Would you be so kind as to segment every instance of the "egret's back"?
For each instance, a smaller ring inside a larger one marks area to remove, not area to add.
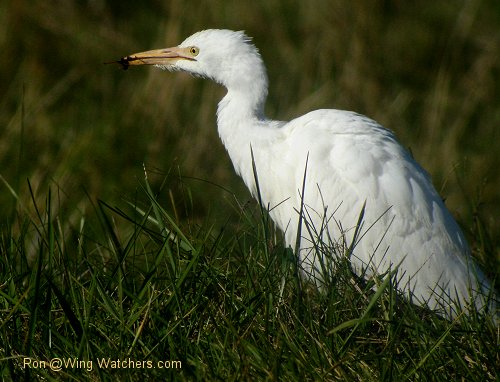
[[[489,287],[487,280],[471,259],[467,244],[461,231],[434,188],[427,173],[418,165],[397,141],[392,133],[375,122],[359,114],[336,110],[317,110],[294,120],[282,127],[282,140],[274,143],[272,151],[277,157],[266,159],[273,164],[274,172],[258,171],[261,193],[269,204],[271,216],[285,233],[287,244],[294,248],[298,231],[299,211],[303,211],[301,234],[301,255],[305,272],[320,278],[321,262],[315,243],[330,244],[333,254],[345,254],[351,247],[350,260],[355,273],[367,277],[382,274],[397,267],[397,278],[399,289],[432,308],[454,308],[449,298],[465,306],[477,295],[473,291],[486,291]],[[479,309],[484,306],[484,301],[477,297],[476,304]],[[358,222],[362,209],[364,213],[360,226]]]

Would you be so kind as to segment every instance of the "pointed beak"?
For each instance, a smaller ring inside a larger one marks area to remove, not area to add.
[[[113,61],[112,63],[117,63],[122,65],[125,70],[130,66],[135,65],[152,65],[171,66],[180,60],[184,60],[197,61],[194,57],[190,56],[189,52],[186,48],[172,47],[173,48],[160,49],[141,52],[132,54],[124,57],[117,61]]]

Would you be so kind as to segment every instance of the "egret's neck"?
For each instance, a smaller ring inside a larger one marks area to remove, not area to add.
[[[256,153],[256,150],[262,150],[269,141],[265,138],[267,130],[272,130],[270,127],[271,121],[267,120],[264,115],[264,106],[267,94],[267,80],[264,76],[262,81],[253,83],[246,86],[232,87],[228,86],[228,92],[218,105],[217,118],[218,131],[221,139],[228,152],[237,173],[242,176],[246,184],[252,191],[253,185],[253,178],[252,163],[250,151],[251,146]]]
[[[227,93],[218,105],[217,120],[219,134],[226,148],[230,151],[233,144],[240,144],[241,138],[246,139],[247,145],[251,143],[254,127],[265,121],[264,108],[267,95],[267,78],[265,74],[255,81],[245,83],[243,82],[233,86],[227,86]]]
[[[268,83],[267,72],[260,56],[254,47],[250,45],[244,45],[248,51],[241,55],[235,55],[229,65],[222,65],[215,80],[227,88],[227,94],[221,101],[218,106],[217,118],[219,134],[227,149],[230,150],[228,145],[235,134],[248,137],[251,133],[252,126],[265,119],[264,114],[264,108],[268,90]]]

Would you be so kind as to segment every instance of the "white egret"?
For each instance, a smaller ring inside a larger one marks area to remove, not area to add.
[[[119,61],[125,68],[131,65],[153,65],[171,71],[179,70],[210,79],[226,87],[227,93],[218,105],[217,116],[218,132],[237,172],[255,197],[259,196],[276,224],[284,233],[287,245],[297,249],[304,272],[321,284],[322,264],[326,260],[325,252],[315,249],[319,242],[331,245],[331,254],[349,253],[353,270],[367,279],[397,267],[396,279],[399,290],[417,303],[436,309],[448,317],[455,317],[459,310],[475,305],[478,310],[486,307],[484,295],[489,293],[491,287],[487,279],[475,264],[463,234],[433,186],[427,173],[398,142],[393,133],[367,117],[353,112],[340,110],[316,110],[288,122],[268,120],[263,113],[269,85],[266,70],[258,50],[244,33],[227,30],[204,30],[189,37],[177,47],[147,51],[126,56]]]

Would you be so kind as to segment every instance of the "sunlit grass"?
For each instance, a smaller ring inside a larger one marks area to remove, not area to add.
[[[185,228],[162,205],[145,179],[136,201],[125,201],[116,206],[98,200],[88,216],[98,221],[90,228],[84,215],[74,225],[57,214],[57,199],[49,192],[43,205],[33,204],[34,216],[20,212],[10,227],[3,226],[1,241],[0,335],[1,339],[0,372],[3,378],[75,378],[79,380],[134,380],[155,378],[194,379],[377,380],[428,379],[432,374],[438,379],[464,377],[472,381],[495,380],[498,357],[498,329],[489,320],[473,315],[450,322],[399,297],[388,278],[378,280],[377,293],[372,290],[373,281],[366,283],[354,276],[346,259],[342,257],[334,262],[335,271],[322,293],[303,279],[299,282],[295,261],[290,250],[284,248],[280,236],[274,236],[265,211],[246,207],[239,210],[240,225],[235,235],[207,227]],[[170,370],[148,367],[118,369],[101,365],[108,358],[116,361],[131,359],[156,365],[158,361],[180,361],[181,367]],[[77,359],[88,362],[77,367],[65,366],[59,372],[41,367],[24,367],[27,357],[38,362],[59,358],[67,362]]]

